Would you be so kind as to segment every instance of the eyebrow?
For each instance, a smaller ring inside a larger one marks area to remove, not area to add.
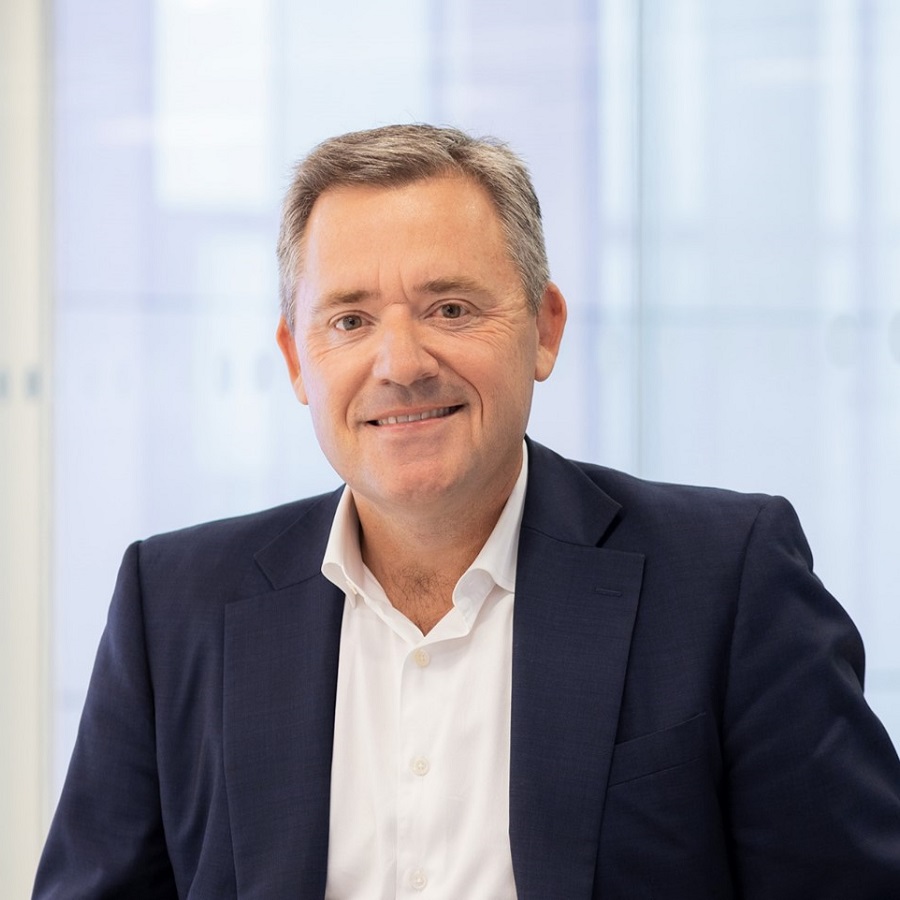
[[[416,286],[416,292],[421,293],[438,295],[458,292],[463,293],[475,294],[484,293],[485,289],[478,281],[464,277],[449,277],[429,280]]]
[[[330,309],[338,307],[355,305],[376,296],[376,292],[359,288],[358,290],[337,290],[329,292],[317,299],[314,306],[319,309]]]

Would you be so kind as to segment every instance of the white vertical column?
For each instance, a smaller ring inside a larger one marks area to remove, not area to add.
[[[47,13],[44,4],[26,0],[5,0],[0,5],[0,202],[0,737],[0,865],[4,897],[28,897],[48,818],[45,799],[48,768],[49,677],[48,628],[50,462],[49,367],[50,350],[48,232],[49,173],[46,38]]]

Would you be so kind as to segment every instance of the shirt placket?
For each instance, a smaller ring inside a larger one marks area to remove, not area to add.
[[[434,655],[441,653],[441,640],[410,649],[403,662],[400,681],[400,698],[397,773],[398,797],[397,896],[426,896],[438,888],[444,855],[441,802],[441,758],[435,754],[435,717],[441,715],[446,699],[442,676],[433,664]]]

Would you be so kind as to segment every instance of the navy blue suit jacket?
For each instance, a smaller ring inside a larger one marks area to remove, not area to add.
[[[889,738],[862,698],[863,651],[852,623],[811,572],[810,553],[790,505],[777,498],[650,483],[595,466],[572,463],[534,444],[520,544],[514,613],[510,815],[510,840],[519,898],[786,898],[900,898],[900,765]],[[319,571],[339,492],[262,513],[160,536],[131,547],[125,556],[98,656],[67,781],[38,872],[35,896],[42,898],[322,898],[326,879],[330,771],[342,596]]]

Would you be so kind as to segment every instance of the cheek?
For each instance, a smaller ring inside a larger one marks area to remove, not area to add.
[[[320,407],[327,394],[324,388],[333,378],[326,361],[321,354],[311,353],[308,345],[299,357],[300,371],[304,389],[310,406]]]
[[[329,407],[326,396],[321,396],[314,393],[310,397],[309,408],[312,425],[319,447],[335,468],[340,455],[340,451],[345,442],[343,425],[343,421],[333,409]]]
[[[506,356],[507,363],[500,371],[495,367],[489,375],[485,374],[480,383],[480,393],[483,403],[491,408],[491,418],[497,421],[516,422],[526,414],[530,408],[533,385],[533,368],[529,368],[527,361],[520,357],[512,358]]]
[[[335,407],[333,394],[321,389],[322,385],[314,384],[308,392],[309,407],[317,433],[333,429],[336,423],[337,411]]]
[[[333,430],[346,422],[353,396],[351,381],[346,377],[342,377],[336,367],[307,363],[304,373],[304,388],[309,408],[318,434],[325,430]]]

